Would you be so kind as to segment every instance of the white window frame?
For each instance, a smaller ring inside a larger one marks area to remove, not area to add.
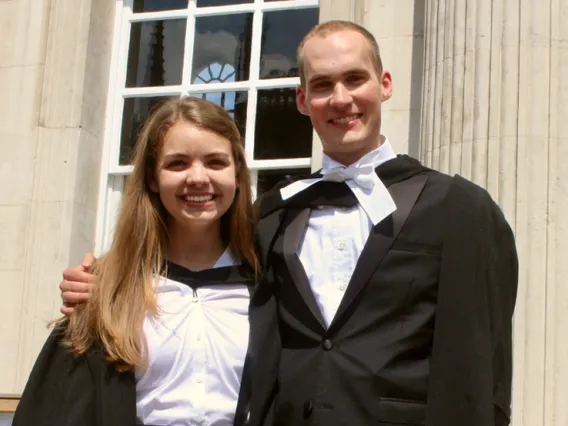
[[[247,106],[245,134],[245,152],[248,165],[251,170],[251,177],[253,194],[257,193],[258,171],[263,170],[280,170],[312,167],[312,157],[262,160],[254,160],[256,111],[259,89],[294,88],[299,84],[299,77],[287,78],[259,79],[263,14],[267,12],[298,9],[319,8],[319,0],[287,0],[264,3],[260,0],[245,4],[197,8],[195,0],[189,0],[187,9],[171,11],[133,13],[133,0],[117,0],[115,4],[115,20],[113,40],[105,132],[104,137],[95,242],[95,253],[99,255],[109,248],[121,201],[124,177],[132,172],[133,167],[119,164],[122,118],[124,99],[131,97],[172,96],[183,96],[204,93],[231,91],[247,91]],[[191,84],[191,76],[196,17],[233,14],[238,13],[253,13],[252,37],[250,59],[249,79],[245,81],[205,84]],[[137,22],[177,19],[187,19],[184,53],[182,83],[174,86],[126,88],[126,77],[130,38],[130,23]]]

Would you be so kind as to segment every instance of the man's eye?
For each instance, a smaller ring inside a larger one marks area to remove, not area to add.
[[[350,83],[357,83],[363,81],[364,78],[361,76],[356,75],[348,77],[347,81]]]
[[[323,90],[329,87],[329,83],[325,82],[319,82],[321,83],[317,83],[313,85],[312,86],[312,90]]]

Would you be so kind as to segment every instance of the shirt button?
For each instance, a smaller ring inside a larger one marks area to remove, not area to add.
[[[306,401],[303,408],[304,414],[304,418],[308,418],[312,413],[313,409],[313,403],[311,400],[307,400],[309,401]]]
[[[341,291],[345,291],[346,287],[346,286],[345,284],[341,284],[339,287],[339,288]]]
[[[322,346],[325,351],[328,351],[332,349],[333,348],[333,344],[331,340],[327,339],[324,339],[322,342]]]
[[[195,419],[196,422],[201,423],[202,423],[204,419],[202,419],[204,418],[200,416],[196,416]]]

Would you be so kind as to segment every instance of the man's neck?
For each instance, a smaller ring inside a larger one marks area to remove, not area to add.
[[[380,135],[378,143],[368,146],[363,149],[350,152],[349,151],[339,152],[332,152],[324,150],[324,154],[333,160],[347,167],[348,166],[355,163],[369,153],[381,147],[386,141],[386,136]]]

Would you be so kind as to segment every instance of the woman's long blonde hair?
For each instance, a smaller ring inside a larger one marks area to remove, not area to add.
[[[253,215],[250,176],[239,131],[228,113],[222,108],[211,102],[197,98],[187,97],[168,100],[155,109],[142,127],[136,145],[133,158],[134,171],[126,180],[121,209],[112,245],[108,252],[95,263],[91,272],[96,276],[96,283],[89,302],[76,308],[67,325],[63,340],[75,353],[82,354],[95,344],[100,343],[107,359],[122,371],[145,365],[145,342],[142,326],[145,313],[157,314],[157,305],[155,291],[155,281],[158,274],[162,273],[169,239],[167,224],[168,215],[157,194],[152,191],[150,186],[156,175],[157,157],[167,131],[179,120],[185,120],[200,127],[217,133],[230,141],[237,171],[238,190],[232,205],[221,219],[222,236],[236,256],[255,273],[260,267],[254,250],[253,233]]]

